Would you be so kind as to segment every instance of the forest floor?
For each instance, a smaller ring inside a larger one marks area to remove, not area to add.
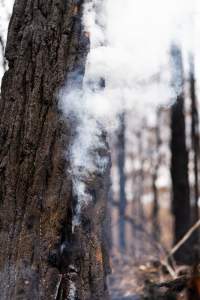
[[[177,265],[173,258],[167,259],[172,250],[172,238],[169,231],[163,229],[172,227],[172,220],[166,212],[166,209],[162,209],[162,216],[164,221],[161,228],[161,235],[162,239],[159,243],[154,241],[152,236],[149,232],[149,226],[140,230],[135,229],[135,236],[134,243],[130,244],[126,254],[121,255],[116,244],[117,238],[115,222],[112,228],[115,229],[113,236],[113,247],[111,253],[111,265],[112,273],[109,277],[108,282],[111,300],[164,300],[172,300],[200,299],[200,275],[193,272],[194,268],[199,269],[200,262],[195,262],[193,266]],[[198,298],[188,298],[188,292],[191,293],[198,293]],[[127,236],[131,242],[131,230],[127,231]],[[189,232],[198,226],[200,221],[191,228]],[[187,239],[189,235],[186,233],[185,238]],[[198,291],[196,291],[196,286],[198,286]]]
[[[184,276],[177,276],[177,279],[172,278],[170,274],[159,267],[159,261],[147,260],[135,263],[136,260],[129,258],[131,257],[119,256],[114,255],[111,259],[112,274],[109,276],[108,283],[111,299],[112,300],[142,300],[146,299],[153,300],[164,300],[173,299],[184,300],[188,299],[186,295],[186,290],[187,280],[186,274],[188,271],[187,267],[184,272]]]
[[[139,300],[144,286],[138,266],[134,264],[130,260],[125,258],[126,257],[112,257],[111,261],[112,273],[109,278],[109,286],[111,298],[113,300]]]

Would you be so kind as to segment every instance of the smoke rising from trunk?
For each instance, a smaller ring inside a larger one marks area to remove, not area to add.
[[[92,196],[87,190],[87,182],[99,173],[103,175],[109,164],[109,160],[105,154],[106,143],[102,137],[102,132],[115,130],[119,113],[132,109],[137,113],[137,117],[140,121],[144,115],[155,115],[155,108],[161,105],[167,105],[176,98],[179,88],[174,89],[171,84],[169,57],[170,42],[183,43],[186,50],[191,26],[191,17],[194,1],[178,0],[175,5],[173,0],[166,1],[154,0],[150,1],[144,0],[139,1],[135,0],[91,0],[85,2],[83,21],[86,35],[90,37],[90,51],[88,56],[85,74],[82,87],[77,84],[78,78],[78,69],[74,86],[69,85],[61,94],[61,106],[65,116],[75,125],[75,131],[72,137],[70,150],[71,172],[73,183],[73,193],[77,200],[74,213],[73,227],[80,223],[81,213],[82,208],[92,201]]]

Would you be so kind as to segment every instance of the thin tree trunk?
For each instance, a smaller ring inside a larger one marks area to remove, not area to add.
[[[113,237],[112,220],[112,211],[114,198],[113,195],[113,190],[111,176],[110,177],[110,186],[108,200],[109,201],[108,204],[108,215],[107,217],[109,225],[107,230],[108,234],[108,239],[109,241],[108,240],[109,251],[111,252],[113,248],[114,244],[113,246]]]
[[[72,299],[91,300],[103,299],[107,297],[106,282],[107,260],[102,223],[105,215],[108,175],[108,169],[103,177],[95,176],[93,183],[87,183],[89,188],[96,196],[95,203],[90,210],[90,215],[75,234],[72,234],[72,203],[74,202],[72,194],[72,180],[68,171],[70,161],[66,155],[69,143],[71,131],[70,125],[62,119],[58,107],[57,93],[61,85],[66,82],[70,74],[78,70],[79,75],[83,77],[86,57],[89,49],[89,40],[83,29],[82,21],[83,1],[76,1],[77,5],[73,1],[53,0],[38,1],[16,0],[9,28],[6,56],[10,67],[4,76],[2,84],[2,95],[0,103],[0,255],[0,300],[54,299],[59,300]]]
[[[141,131],[136,133],[136,135],[138,146],[138,152],[135,159],[138,159],[140,163],[140,168],[134,172],[133,172],[132,176],[133,182],[133,193],[134,197],[132,205],[132,215],[137,221],[141,226],[144,230],[145,218],[145,216],[143,204],[142,199],[144,192],[144,181],[145,177],[144,170],[144,164],[145,160],[143,156],[144,149],[143,148],[143,139],[142,130],[144,130],[144,128],[143,127]],[[132,227],[133,246],[132,248],[136,259],[139,259],[143,254],[144,245],[143,236],[139,230],[136,230],[136,228]]]
[[[158,178],[158,173],[160,165],[161,159],[159,152],[160,146],[161,146],[160,127],[160,118],[161,110],[158,110],[157,113],[157,117],[156,136],[156,154],[157,152],[156,161],[153,169],[152,180],[153,200],[152,220],[153,224],[153,234],[156,241],[159,241],[160,239],[160,232],[159,213],[159,206],[158,191],[156,183]]]
[[[117,162],[119,177],[119,247],[121,252],[123,253],[126,249],[126,227],[125,229],[126,223],[125,219],[126,205],[126,192],[125,187],[126,183],[125,168],[125,132],[126,128],[125,123],[125,113],[122,113],[119,118],[120,125],[119,123],[118,140],[117,151],[118,153]]]
[[[193,223],[197,222],[199,218],[199,209],[198,205],[199,195],[199,153],[200,149],[199,144],[199,118],[197,105],[196,92],[195,74],[194,65],[194,59],[192,55],[190,58],[190,86],[191,108],[191,119],[192,117],[191,126],[191,132],[192,146],[193,154],[194,176],[194,202],[193,219]],[[195,244],[199,244],[199,229],[198,232],[194,234],[195,240]]]
[[[138,148],[139,152],[138,153],[140,164],[140,169],[138,170],[137,181],[138,179],[137,186],[137,191],[136,195],[137,203],[137,215],[139,219],[140,223],[142,221],[144,221],[145,217],[144,209],[143,205],[142,198],[144,194],[144,185],[145,177],[144,166],[145,160],[144,153],[143,138],[144,138],[141,132],[138,132],[137,136],[138,138]],[[142,128],[142,130],[145,130],[145,128]]]
[[[171,110],[171,171],[172,185],[173,197],[172,202],[174,218],[174,243],[177,243],[183,236],[189,228],[191,223],[190,218],[190,194],[188,172],[188,152],[186,146],[185,120],[184,109],[184,95],[183,86],[184,84],[183,75],[182,54],[179,46],[173,45],[171,49],[172,69],[173,78],[172,79],[172,83],[177,93],[176,101]],[[176,253],[176,258],[179,262],[186,263],[190,262],[191,249],[190,240]]]

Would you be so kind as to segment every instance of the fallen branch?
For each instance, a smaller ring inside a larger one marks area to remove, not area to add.
[[[161,260],[161,265],[165,267],[170,275],[171,275],[172,278],[175,279],[177,278],[177,273],[174,267],[173,267],[168,263],[168,259],[164,259],[166,260]]]
[[[161,259],[161,265],[165,266],[172,278],[175,279],[177,278],[177,273],[174,267],[168,262],[169,258],[171,258],[190,237],[196,229],[197,230],[200,226],[200,218],[186,233],[181,239],[171,250],[166,256],[162,261]],[[124,217],[125,221],[126,221],[139,230],[140,230],[144,233],[149,237],[151,236],[149,232],[148,234],[141,225],[142,224],[137,224],[134,220],[134,219],[126,215]],[[163,252],[167,251],[161,246],[163,245],[159,244],[155,241],[154,240],[154,244],[156,244],[157,248]],[[119,208],[119,203],[115,201],[112,201],[111,204]]]
[[[177,276],[177,274],[175,268],[172,268],[168,262],[169,258],[173,256],[180,248],[190,237],[197,228],[200,227],[200,220],[198,220],[188,231],[182,238],[171,250],[165,258],[161,262],[167,269],[172,277],[173,278],[175,279]]]
[[[172,248],[167,257],[167,259],[169,258],[177,252],[177,250],[179,250],[182,245],[187,241],[196,229],[198,229],[199,226],[200,228],[200,218],[188,231],[176,245]]]
[[[173,291],[179,291],[183,290],[186,286],[188,281],[188,278],[186,276],[182,276],[182,277],[177,278],[173,280],[168,281],[159,283],[160,284],[155,284],[156,287],[160,288],[165,287]]]

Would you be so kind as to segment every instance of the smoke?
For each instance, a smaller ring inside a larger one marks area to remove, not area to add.
[[[71,280],[70,279],[69,293],[67,299],[70,300],[75,300],[76,298],[76,288],[75,283]]]
[[[92,98],[89,105],[91,113],[99,118],[104,118],[104,125],[108,122],[107,127],[115,125],[116,115],[122,110],[127,111],[134,110],[140,120],[148,115],[154,115],[155,111],[158,106],[167,106],[173,102],[179,92],[180,88],[177,83],[176,90],[171,85],[171,75],[170,52],[171,44],[177,44],[182,48],[183,54],[187,59],[188,52],[194,51],[195,31],[196,27],[195,23],[197,9],[195,0],[180,0],[176,1],[176,6],[173,0],[165,1],[153,0],[149,1],[145,0],[112,0],[102,1],[94,0],[88,2],[85,7],[84,22],[87,31],[90,32],[91,42],[91,49],[88,58],[85,78],[85,82],[94,82],[98,83],[102,77],[105,81],[105,89],[96,91]],[[176,82],[180,82],[179,78]]]
[[[95,96],[95,92],[90,90],[89,87],[83,87],[83,89],[75,88],[72,90],[67,90],[62,94],[61,101],[62,108],[68,119],[74,129],[71,139],[71,144],[68,155],[70,158],[70,170],[73,186],[73,195],[76,200],[73,218],[73,229],[80,224],[81,219],[81,210],[93,201],[93,197],[88,191],[88,184],[94,184],[96,176],[103,175],[109,164],[109,159],[107,153],[107,143],[105,137],[104,127],[102,122],[96,118],[97,117],[91,113],[90,106],[92,97]]]
[[[107,145],[102,135],[103,131],[114,131],[120,113],[133,110],[137,116],[137,122],[148,116],[151,121],[157,107],[163,105],[169,105],[176,97],[180,87],[173,89],[171,83],[171,72],[169,60],[170,43],[180,44],[184,51],[188,52],[193,44],[193,33],[195,5],[195,0],[177,0],[175,4],[173,0],[164,1],[156,0],[103,0],[92,0],[85,3],[83,21],[86,31],[90,35],[91,47],[87,60],[86,69],[82,88],[69,86],[62,92],[61,103],[64,114],[75,127],[69,153],[71,164],[71,174],[73,182],[73,192],[76,199],[76,203],[74,212],[73,227],[80,223],[81,213],[82,208],[93,201],[92,196],[87,191],[87,184],[97,172],[103,175],[110,162],[106,154]],[[99,155],[98,149],[102,149],[103,155]]]

